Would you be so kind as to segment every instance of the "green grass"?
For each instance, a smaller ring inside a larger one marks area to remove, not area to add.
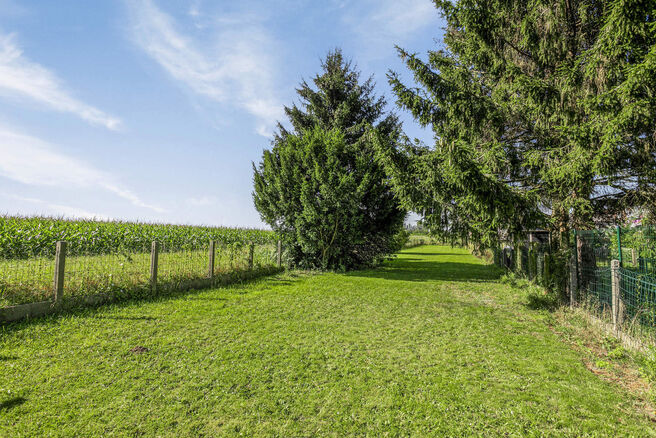
[[[408,240],[404,246],[406,248],[412,248],[417,246],[435,244],[439,243],[436,239],[425,234],[412,233],[408,236]]]
[[[654,430],[634,395],[592,373],[585,365],[579,352],[553,331],[551,314],[528,305],[526,296],[497,280],[499,272],[462,250],[436,246],[409,249],[380,269],[342,274],[286,274],[243,285],[186,294],[150,302],[134,302],[8,326],[0,334],[0,436],[392,436],[654,436]]]

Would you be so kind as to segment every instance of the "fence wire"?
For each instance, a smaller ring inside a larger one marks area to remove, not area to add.
[[[656,327],[656,277],[651,275],[628,269],[620,268],[620,296],[622,307],[620,312],[620,316],[624,322],[633,324],[637,323],[645,326]]]
[[[0,307],[4,307],[32,302],[45,301],[53,298],[54,288],[54,259],[39,253],[27,258],[15,259],[6,259],[0,258]]]
[[[100,254],[89,249],[87,245],[72,242],[67,245],[65,261],[63,299],[78,299],[100,294],[113,297],[130,297],[148,294],[162,290],[183,289],[226,283],[277,270],[277,245],[272,243],[214,243],[214,265],[212,270],[210,263],[210,242],[203,243],[193,242],[184,245],[158,244],[156,288],[153,288],[151,266],[153,258],[151,243],[124,245],[126,249]],[[21,258],[0,258],[0,308],[14,305],[54,299],[55,251],[50,249],[45,252],[41,247],[36,254],[21,254]]]
[[[209,241],[206,245],[198,244],[182,249],[175,247],[171,247],[164,244],[159,246],[157,281],[157,288],[176,289],[189,287],[197,285],[200,286],[203,281],[210,278],[209,269]]]
[[[577,230],[571,235],[572,249],[578,274],[577,283],[580,295],[592,307],[589,309],[601,316],[610,316],[613,303],[613,296],[611,260],[620,260],[618,298],[619,316],[623,323],[629,323],[656,329],[656,228],[650,227],[618,227],[606,229],[586,230]],[[543,285],[550,285],[552,272],[556,267],[550,266],[553,261],[548,244],[520,240],[506,243],[494,251],[494,259],[496,264]]]
[[[148,291],[150,262],[150,247],[144,244],[141,250],[127,250],[115,253],[97,255],[91,252],[84,246],[73,243],[68,245],[67,250],[64,286],[64,298],[71,298],[99,294],[111,294],[117,296],[133,296],[139,293],[144,293]]]
[[[600,315],[609,310],[612,304],[611,260],[618,257],[618,250],[615,230],[581,230],[576,233],[577,239],[572,239],[576,248],[578,271],[578,288],[590,303],[595,311]]]

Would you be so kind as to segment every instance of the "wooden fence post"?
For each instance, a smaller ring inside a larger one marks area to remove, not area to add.
[[[54,278],[54,298],[55,304],[59,304],[62,302],[64,289],[65,269],[65,265],[67,242],[65,241],[57,241],[56,244],[55,265]]]
[[[635,266],[637,263],[637,250],[634,248],[631,249],[632,260],[632,264]]]
[[[252,241],[249,246],[249,253],[248,266],[249,270],[252,270],[254,266],[254,244]]]
[[[282,254],[282,249],[281,240],[278,240],[277,245],[277,266],[281,268],[281,264],[282,260],[281,258]]]
[[[212,240],[209,243],[209,257],[208,272],[208,276],[211,280],[212,279],[214,275],[215,259],[215,242],[216,241]]]
[[[569,281],[570,303],[570,307],[575,307],[577,302],[578,296],[578,282],[577,261],[577,257],[576,244],[573,252],[569,262],[569,270],[570,276]]]
[[[612,317],[613,327],[617,332],[620,318],[620,278],[619,274],[620,262],[619,260],[611,260],[611,277],[612,297],[611,301],[612,311]]]
[[[159,246],[158,241],[153,241],[151,247],[151,258],[150,273],[150,277],[151,289],[154,294],[157,289],[158,260]]]

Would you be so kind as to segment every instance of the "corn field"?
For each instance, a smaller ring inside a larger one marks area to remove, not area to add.
[[[6,260],[48,256],[53,256],[56,241],[67,241],[72,245],[68,253],[72,255],[81,254],[88,255],[117,254],[143,251],[143,247],[149,247],[152,241],[158,241],[171,249],[184,250],[196,248],[206,244],[211,240],[223,245],[236,245],[249,243],[262,244],[274,244],[278,239],[274,232],[259,229],[194,226],[113,221],[71,220],[42,217],[30,217],[0,216],[0,259]]]
[[[277,266],[277,235],[266,230],[130,223],[124,222],[74,221],[45,218],[0,217],[0,307],[52,300],[56,242],[64,240],[67,244],[63,299],[77,298],[95,294],[110,294],[121,298],[152,293],[151,284],[152,242],[158,242],[158,290],[184,288],[211,279],[211,284],[260,272],[267,272]]]

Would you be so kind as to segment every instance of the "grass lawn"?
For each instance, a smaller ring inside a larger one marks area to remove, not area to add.
[[[410,248],[379,270],[320,275],[286,274],[243,285],[191,293],[149,302],[135,302],[7,326],[0,330],[0,436],[340,436],[351,435],[396,436],[655,436],[654,428],[634,394],[590,371],[581,354],[554,330],[553,318],[546,310],[532,310],[522,294],[497,280],[499,272],[463,250],[437,246]]]

